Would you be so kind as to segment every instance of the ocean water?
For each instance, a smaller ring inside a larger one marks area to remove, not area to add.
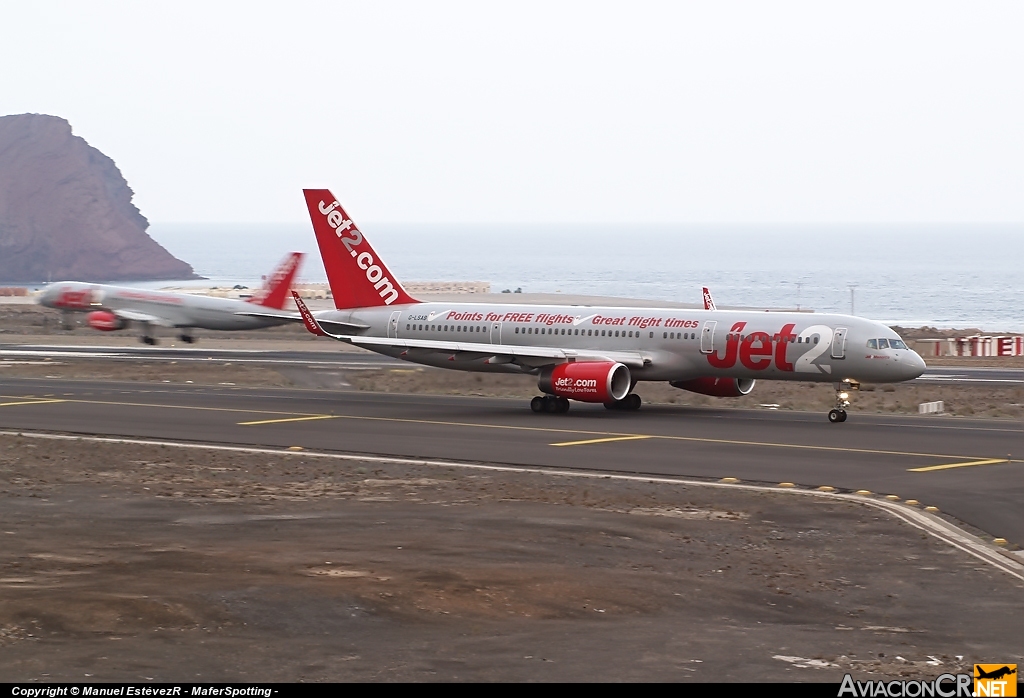
[[[489,281],[493,291],[558,292],[700,303],[702,285],[709,286],[719,306],[801,307],[823,312],[850,312],[852,297],[854,314],[902,326],[979,327],[988,331],[1024,331],[1024,224],[946,225],[453,225],[365,224],[360,227],[399,280]],[[258,284],[285,254],[293,250],[309,252],[299,277],[307,281],[327,280],[309,224],[152,224],[150,234],[174,255],[192,264],[198,273],[220,283]]]

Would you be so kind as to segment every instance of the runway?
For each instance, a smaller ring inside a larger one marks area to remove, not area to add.
[[[523,400],[284,389],[218,387],[10,378],[0,384],[0,430],[35,430],[319,450],[518,465],[573,467],[620,472],[716,479],[731,477],[750,482],[871,491],[933,506],[986,534],[1024,545],[1024,520],[1018,512],[1024,493],[1024,426],[1016,422],[909,416],[852,415],[847,423],[832,426],[818,413],[648,406],[636,413],[609,412],[601,407],[576,404],[568,415],[535,415]]]
[[[389,357],[364,351],[330,349],[313,351],[246,349],[231,350],[197,347],[159,347],[129,346],[121,347],[99,346],[0,344],[0,360],[61,359],[93,359],[139,361],[202,361],[212,359],[221,361],[273,365],[301,365],[337,368],[348,370],[364,370],[409,366],[408,362],[397,361]],[[972,367],[931,367],[917,380],[922,382],[1009,385],[1024,385],[1024,368]]]

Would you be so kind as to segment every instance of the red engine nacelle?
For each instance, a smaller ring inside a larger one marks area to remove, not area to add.
[[[585,402],[606,403],[621,400],[628,394],[632,384],[629,369],[621,363],[606,361],[604,362],[584,362],[564,363],[542,370],[537,384],[542,392]]]
[[[95,311],[87,314],[87,324],[94,329],[101,331],[114,331],[124,329],[127,325],[126,321],[110,312],[104,311]]]
[[[673,381],[669,384],[677,388],[701,394],[717,397],[738,397],[750,394],[755,384],[755,379],[716,378],[712,377],[704,377],[686,381]]]

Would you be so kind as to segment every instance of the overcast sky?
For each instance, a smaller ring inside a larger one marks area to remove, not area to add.
[[[136,193],[135,202],[151,221],[306,221],[300,187],[330,187],[358,221],[465,222],[1023,222],[1024,212],[1024,2],[747,2],[585,3],[175,2],[4,2],[0,14],[0,114],[35,112],[65,116],[78,134],[114,159]]]

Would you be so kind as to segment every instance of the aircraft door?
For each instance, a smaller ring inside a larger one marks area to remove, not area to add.
[[[845,359],[845,347],[847,328],[836,327],[834,332],[831,347],[831,358],[836,359]]]
[[[711,354],[714,350],[714,334],[717,323],[716,321],[705,321],[702,329],[701,338],[701,344],[700,351],[704,354]]]
[[[398,325],[401,311],[396,311],[391,314],[388,324],[387,331],[388,338],[398,338]]]
[[[492,322],[490,330],[490,344],[501,344],[501,322]]]

